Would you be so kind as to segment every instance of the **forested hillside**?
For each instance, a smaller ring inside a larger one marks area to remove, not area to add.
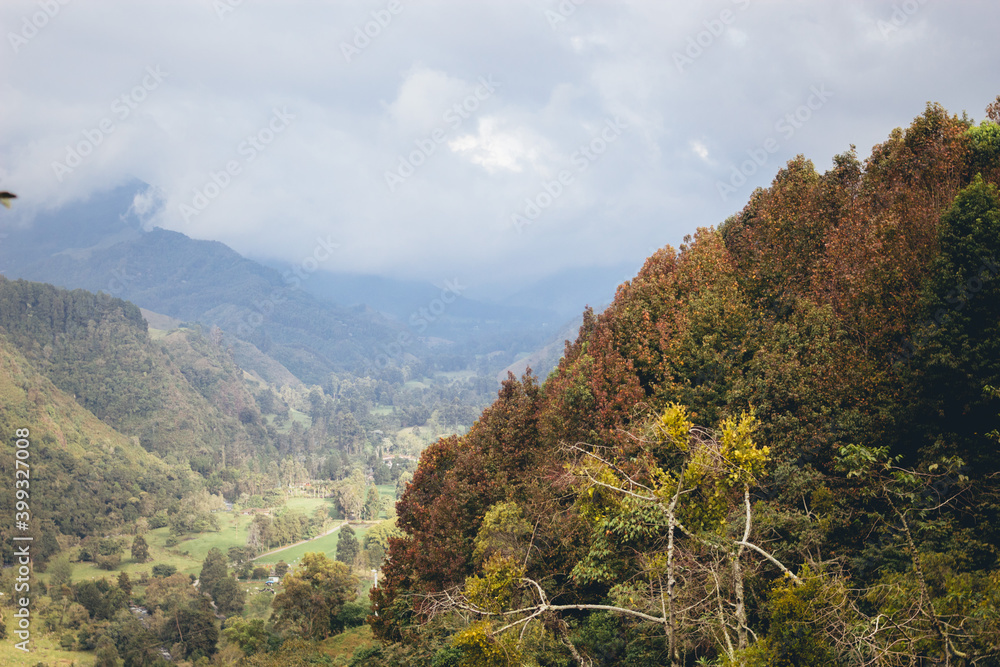
[[[30,524],[37,546],[33,552],[36,564],[42,567],[49,558],[60,551],[59,536],[77,540],[86,536],[114,533],[176,500],[199,486],[196,478],[186,466],[171,466],[141,448],[135,438],[125,437],[98,419],[40,373],[2,336],[0,340],[0,426],[5,434],[3,472],[11,480],[15,478],[14,433],[27,430],[31,444],[27,466],[33,520]],[[3,538],[3,562],[11,564],[14,544],[10,536],[25,533],[13,531],[14,515],[9,511],[0,528]],[[15,507],[15,489],[13,482],[3,488],[4,507]]]
[[[1000,664],[1000,235],[1000,101],[979,126],[932,104],[906,129],[897,129],[862,162],[852,147],[822,173],[804,156],[791,161],[733,217],[653,255],[600,316],[587,312],[578,336],[544,385],[530,375],[510,380],[466,436],[442,439],[427,450],[397,512],[406,537],[393,541],[369,621],[385,646],[371,653],[371,664],[498,665],[638,665],[685,664],[816,665]]]

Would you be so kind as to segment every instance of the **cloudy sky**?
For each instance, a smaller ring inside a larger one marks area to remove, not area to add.
[[[148,201],[138,202],[151,224],[226,243],[245,254],[299,262],[325,243],[338,245],[322,268],[441,281],[459,276],[468,283],[517,282],[568,268],[637,263],[654,249],[731,215],[790,158],[802,152],[824,171],[834,155],[855,144],[862,158],[895,127],[906,125],[932,100],[979,120],[1000,89],[995,72],[1000,59],[1000,2],[931,0],[896,2],[748,0],[603,2],[598,0],[380,0],[361,2],[295,0],[2,0],[0,15],[0,188],[19,193],[20,215],[85,198],[134,177],[156,186]]]

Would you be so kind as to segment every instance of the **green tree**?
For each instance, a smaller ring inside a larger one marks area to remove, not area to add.
[[[120,663],[120,657],[114,642],[108,635],[104,635],[98,640],[95,653],[94,667],[119,667]]]
[[[360,550],[360,547],[354,530],[349,524],[343,526],[340,530],[338,538],[336,557],[337,560],[350,566],[354,563]]]
[[[214,585],[212,596],[220,613],[227,616],[237,615],[242,613],[245,603],[245,591],[233,577],[226,576]]]
[[[373,567],[380,565],[388,552],[391,538],[400,538],[404,536],[403,532],[397,528],[394,521],[388,520],[379,523],[371,527],[366,533],[364,539],[364,546],[369,552],[371,559],[370,561]]]
[[[219,632],[214,614],[207,600],[202,597],[184,606],[176,608],[162,627],[160,638],[171,646],[179,644],[183,647],[183,658],[206,656],[211,657],[216,651]]]
[[[176,573],[177,569],[176,566],[169,564],[155,564],[152,569],[152,576],[159,578],[166,578],[171,576]]]
[[[279,560],[274,567],[274,572],[276,577],[281,578],[288,572],[289,567],[287,563],[283,560]]]
[[[137,535],[134,539],[131,548],[132,559],[136,562],[141,563],[148,561],[150,556],[147,542],[142,535]]]
[[[407,485],[413,480],[413,474],[408,471],[404,471],[399,476],[396,483],[396,498],[401,498],[406,489]]]
[[[57,590],[62,586],[71,584],[72,568],[68,556],[62,555],[49,564],[48,568],[49,580],[49,585]]]
[[[270,637],[265,625],[264,619],[244,619],[240,617],[232,617],[226,621],[226,627],[222,632],[230,642],[235,643],[248,657],[266,648]]]
[[[204,560],[199,579],[199,584],[200,590],[208,593],[214,597],[214,589],[217,583],[228,577],[226,558],[218,548],[212,548],[206,555]]]
[[[117,586],[129,599],[132,594],[132,584],[129,575],[124,571],[119,573],[117,580]]]
[[[300,567],[284,578],[284,590],[275,597],[272,604],[277,627],[307,639],[323,639],[336,632],[336,618],[345,603],[355,600],[357,581],[347,565],[329,559],[325,554],[309,552],[303,556]]]
[[[381,509],[381,498],[377,487],[373,484],[368,487],[366,499],[362,511],[362,518],[369,521],[377,520]]]

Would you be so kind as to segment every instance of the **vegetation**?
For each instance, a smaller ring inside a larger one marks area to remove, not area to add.
[[[441,387],[395,367],[369,378],[329,365],[311,387],[272,364],[266,375],[290,380],[280,386],[240,367],[237,356],[266,365],[244,341],[235,354],[221,331],[186,327],[151,336],[136,306],[104,295],[0,278],[0,425],[9,435],[30,428],[34,629],[52,657],[88,653],[101,665],[209,664],[269,667],[306,664],[399,665],[988,665],[1000,658],[1000,448],[1000,97],[980,126],[931,104],[908,128],[895,130],[863,164],[848,150],[822,175],[803,156],[793,160],[733,218],[655,253],[603,314],[586,311],[578,336],[548,379],[509,376],[492,405],[462,435],[479,390],[448,402]],[[0,520],[3,564],[14,564],[12,516]],[[13,480],[15,438],[7,436],[2,469]],[[358,345],[341,340],[330,347],[357,357]],[[284,330],[283,352],[292,356],[297,336]],[[431,441],[414,469],[404,457]],[[11,590],[15,570],[7,567],[0,576]],[[364,598],[372,569],[380,583]],[[15,487],[0,490],[14,507]]]
[[[397,508],[404,537],[392,540],[369,622],[379,639],[378,664],[817,665],[989,664],[997,659],[1000,502],[996,490],[1000,412],[1000,199],[996,188],[1000,150],[995,123],[976,126],[931,104],[906,130],[897,130],[862,164],[852,150],[835,158],[833,169],[820,175],[804,157],[793,160],[737,214],[715,229],[702,229],[677,250],[668,247],[654,254],[600,316],[587,312],[578,337],[543,386],[532,375],[511,379],[467,435],[440,440],[426,450]]]

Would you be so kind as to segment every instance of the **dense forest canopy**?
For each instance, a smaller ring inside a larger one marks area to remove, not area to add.
[[[909,664],[922,658],[941,664],[996,664],[1000,657],[1000,483],[1000,125],[995,104],[979,126],[932,103],[907,129],[897,129],[862,162],[852,146],[821,174],[805,156],[792,160],[733,217],[654,254],[601,315],[587,312],[578,336],[544,384],[529,374],[509,380],[469,433],[428,447],[397,510],[405,537],[393,541],[369,622],[386,644],[379,655],[384,664],[680,665],[708,661],[761,665]]]

